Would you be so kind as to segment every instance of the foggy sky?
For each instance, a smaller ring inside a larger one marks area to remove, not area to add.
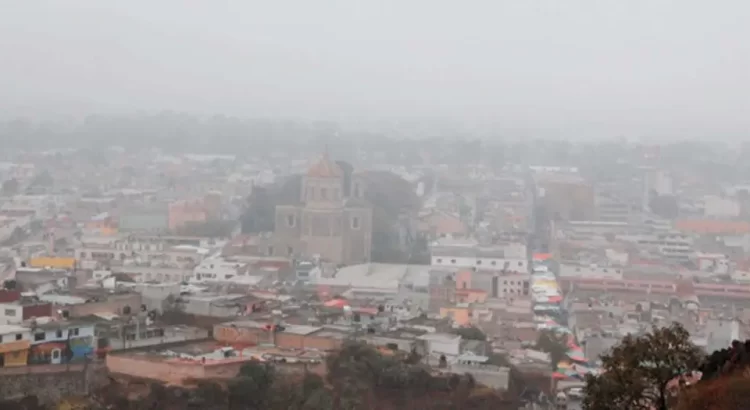
[[[86,0],[0,0],[0,107],[4,116],[134,112],[167,109],[206,114],[299,117],[353,121],[393,117],[441,117],[495,125],[502,130],[548,137],[674,136],[734,138],[747,137],[750,132],[750,4],[747,0],[472,0],[466,1],[444,0],[235,0],[140,0],[118,1]]]

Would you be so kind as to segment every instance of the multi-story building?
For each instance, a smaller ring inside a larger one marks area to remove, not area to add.
[[[481,290],[486,292],[488,297],[495,298],[521,297],[530,295],[530,283],[531,277],[529,272],[514,272],[510,271],[504,272],[500,270],[481,269],[471,273],[471,284],[473,289]]]
[[[128,263],[167,267],[194,267],[209,253],[209,249],[188,245],[171,245],[166,241],[159,238],[115,237],[88,237],[82,239],[80,244],[75,250],[75,257],[81,267],[88,267],[87,262],[93,263],[94,268],[98,265],[103,267],[122,266]]]
[[[633,205],[613,196],[602,193],[598,193],[595,198],[596,204],[596,220],[600,221],[623,222],[630,222],[634,215]]]
[[[582,178],[575,169],[564,172],[555,170],[554,172],[547,169],[535,171],[534,180],[537,191],[537,204],[543,206],[549,218],[567,220],[592,220],[595,215],[595,197],[593,187]]]
[[[173,231],[184,227],[191,224],[198,224],[203,223],[211,219],[217,219],[220,217],[221,205],[221,197],[216,194],[209,194],[201,198],[188,200],[180,200],[170,203],[168,207],[168,219],[169,229]]]
[[[26,366],[31,336],[31,331],[29,328],[17,325],[0,325],[0,367],[13,367]]]
[[[28,363],[33,364],[55,364],[66,363],[79,360],[84,360],[94,352],[96,341],[94,323],[81,321],[76,322],[64,321],[49,321],[42,323],[34,322],[31,329],[32,335]]]
[[[308,255],[319,255],[322,259],[339,264],[352,264],[369,262],[371,253],[372,229],[372,209],[364,199],[366,184],[357,175],[346,172],[337,164],[324,155],[320,161],[309,169],[303,180],[300,196],[300,205],[280,205],[276,207],[276,219],[274,236],[281,243],[289,243],[281,248],[300,246],[304,248],[300,253]]]
[[[662,233],[664,234],[620,236],[618,239],[635,243],[639,249],[654,253],[671,262],[688,262],[694,255],[692,236],[676,233]]]

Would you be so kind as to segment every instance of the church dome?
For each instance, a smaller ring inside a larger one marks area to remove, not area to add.
[[[343,171],[335,162],[331,161],[327,154],[324,154],[318,162],[308,169],[307,177],[322,178],[334,178],[343,176]]]

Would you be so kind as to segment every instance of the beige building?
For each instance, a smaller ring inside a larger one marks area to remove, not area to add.
[[[364,199],[366,185],[354,174],[348,174],[325,154],[319,162],[311,167],[303,178],[299,205],[280,205],[276,207],[274,242],[283,248],[288,255],[319,255],[323,259],[334,263],[347,265],[368,262],[371,254],[372,228],[372,209]]]

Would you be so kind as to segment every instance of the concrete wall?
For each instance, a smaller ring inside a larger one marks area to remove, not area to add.
[[[236,376],[240,368],[248,359],[227,360],[223,363],[205,364],[195,361],[182,361],[178,359],[155,359],[146,355],[141,356],[131,355],[108,355],[106,359],[106,365],[109,372],[134,377],[158,380],[169,384],[180,385],[186,384],[192,379],[219,378],[230,378]]]
[[[203,199],[198,199],[196,200],[182,200],[171,203],[168,207],[168,224],[170,230],[175,230],[191,223],[200,223],[205,222],[208,218],[208,216]]]
[[[149,310],[156,310],[160,312],[162,311],[164,302],[170,295],[175,297],[175,298],[180,296],[180,290],[181,286],[180,283],[164,284],[160,284],[156,285],[139,283],[134,288],[137,292],[141,294],[143,304],[145,304]]]
[[[193,341],[198,341],[206,339],[210,336],[207,330],[197,328],[177,330],[166,328],[163,336],[157,337],[144,338],[133,340],[127,340],[119,338],[111,338],[109,341],[112,351],[132,349],[169,344]]]
[[[217,341],[232,344],[247,344],[251,345],[270,344],[283,348],[306,349],[331,350],[338,349],[341,345],[343,340],[330,337],[317,336],[314,334],[308,335],[280,332],[271,332],[264,329],[233,327],[222,324],[214,326],[214,336]]]
[[[14,324],[18,324],[22,322],[23,317],[23,306],[19,305],[11,304],[0,304],[0,325]]]
[[[120,216],[119,223],[119,229],[124,232],[133,231],[140,231],[155,232],[168,230],[169,224],[169,214],[166,205],[163,210],[126,211]]]
[[[79,317],[91,315],[98,313],[107,312],[118,314],[122,314],[122,309],[128,305],[133,313],[139,311],[142,303],[142,296],[137,293],[131,293],[122,295],[110,295],[106,301],[98,302],[92,302],[74,305],[66,307],[71,317]]]
[[[621,280],[623,279],[623,272],[621,268],[610,267],[586,266],[561,264],[559,268],[559,276],[562,278],[579,278],[598,279]]]
[[[528,272],[528,260],[524,258],[501,258],[479,257],[472,256],[468,257],[454,256],[441,256],[433,255],[431,258],[431,265],[444,267],[467,268],[471,268],[497,270],[502,270],[507,268],[508,271]]]
[[[28,366],[16,368],[0,368],[0,397],[9,400],[19,399],[29,395],[36,395],[41,403],[50,405],[59,402],[62,397],[74,395],[83,395],[107,383],[106,370],[101,363],[90,363],[86,364],[62,365],[50,365]]]

